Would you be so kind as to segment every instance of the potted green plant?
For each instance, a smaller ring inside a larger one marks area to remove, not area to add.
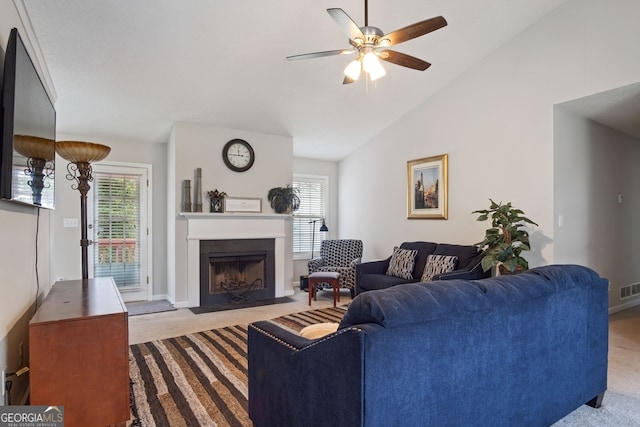
[[[268,200],[276,213],[289,213],[298,209],[300,204],[300,200],[297,194],[297,189],[296,189],[288,185],[285,187],[275,187],[269,190],[268,195]]]
[[[224,211],[224,199],[227,195],[226,192],[220,192],[216,189],[213,191],[208,191],[207,194],[210,199],[210,212],[220,213]]]
[[[491,219],[492,227],[486,230],[484,241],[475,244],[486,253],[482,260],[482,268],[486,271],[497,265],[500,274],[510,274],[528,270],[528,261],[521,256],[522,252],[530,250],[529,234],[526,230],[522,229],[526,224],[539,225],[527,218],[522,210],[513,207],[511,203],[496,203],[490,199],[491,204],[489,209],[477,210],[472,213],[481,215],[476,220],[481,221]]]

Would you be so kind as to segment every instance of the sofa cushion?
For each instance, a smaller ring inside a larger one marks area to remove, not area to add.
[[[314,324],[307,326],[300,330],[300,335],[305,338],[314,339],[320,338],[335,332],[337,331],[339,324],[335,322],[326,322],[324,323]]]
[[[384,289],[401,284],[408,283],[406,279],[400,278],[399,277],[381,274],[363,274],[360,279],[360,291],[369,291],[373,290]]]
[[[456,268],[461,269],[469,267],[469,262],[476,257],[479,253],[479,249],[475,246],[464,245],[444,244],[438,244],[432,254],[458,256],[458,263]]]
[[[428,255],[426,265],[420,281],[430,281],[436,275],[444,273],[453,271],[456,269],[458,262],[458,257],[450,255],[439,255],[431,254],[433,255]]]
[[[417,250],[410,250],[398,248],[393,253],[386,274],[410,280],[413,278],[413,272],[415,263],[415,259],[418,252]]]

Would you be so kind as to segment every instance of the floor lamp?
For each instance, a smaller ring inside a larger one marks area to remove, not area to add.
[[[312,250],[311,259],[315,258],[314,257],[315,233],[315,223],[316,223],[321,220],[317,219],[316,220],[312,220],[308,223],[313,224],[312,227],[312,244],[311,246]],[[322,224],[319,231],[322,232],[327,232],[329,231],[324,218],[322,218]]]
[[[32,201],[34,205],[41,206],[42,196],[42,190],[49,185],[45,180],[54,178],[55,140],[27,135],[15,135],[14,140],[14,150],[27,158],[27,168],[24,173],[31,178],[28,183],[32,191]]]
[[[59,141],[55,143],[56,151],[61,157],[70,162],[67,166],[68,173],[66,176],[67,180],[76,181],[72,186],[73,189],[79,190],[81,203],[81,237],[80,244],[81,248],[82,270],[82,278],[85,282],[88,278],[88,247],[91,243],[88,238],[87,231],[88,226],[87,221],[87,194],[90,188],[89,182],[93,182],[92,170],[91,163],[99,161],[105,158],[110,153],[110,147],[103,145],[94,143],[75,141]]]

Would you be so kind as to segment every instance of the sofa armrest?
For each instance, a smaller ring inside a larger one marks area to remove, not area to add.
[[[310,274],[319,270],[324,264],[324,259],[319,257],[315,257],[317,258],[310,259],[308,262],[308,273]]]
[[[386,274],[389,265],[390,257],[388,259],[382,260],[366,262],[357,264],[355,270],[356,277],[355,280],[355,295],[357,295],[361,292],[362,276],[366,274]]]
[[[390,261],[390,257],[383,260],[372,261],[360,263],[356,266],[356,270],[363,274],[386,274]]]
[[[481,260],[474,265],[470,267],[465,269],[455,270],[451,272],[443,273],[439,275],[434,276],[433,280],[451,280],[455,279],[472,280],[476,280],[485,278],[490,277],[491,273],[490,271],[484,272],[482,268]]]
[[[364,344],[364,334],[356,328],[347,328],[317,340],[309,340],[287,331],[272,323],[263,321],[250,324],[248,330],[248,384],[249,416],[256,427],[295,425],[353,425],[361,425],[361,407],[362,397],[361,386]],[[336,411],[335,401],[349,402],[348,409]],[[327,360],[333,360],[338,364],[332,369],[322,369]],[[330,389],[332,398],[327,400],[327,393]]]

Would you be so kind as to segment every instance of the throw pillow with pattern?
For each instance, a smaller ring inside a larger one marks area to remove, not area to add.
[[[413,271],[415,263],[415,258],[417,254],[418,250],[399,249],[394,250],[386,274],[410,280],[413,279]]]
[[[458,256],[436,255],[428,255],[427,260],[424,271],[421,278],[421,281],[430,281],[436,275],[448,272],[454,271],[456,267],[458,262]]]

